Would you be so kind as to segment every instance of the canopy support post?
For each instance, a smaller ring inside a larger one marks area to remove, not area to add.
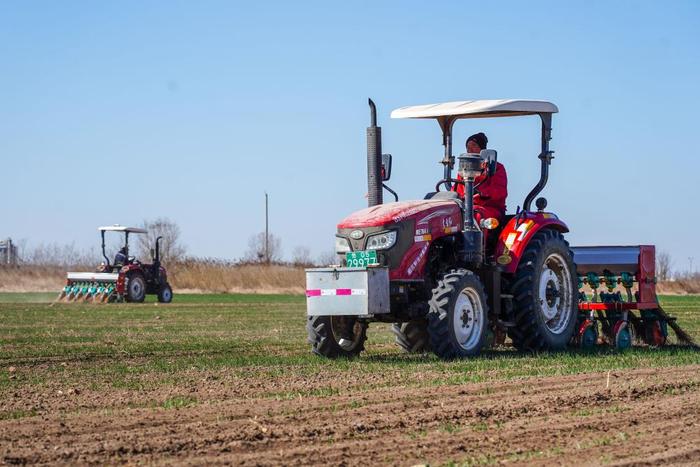
[[[448,180],[452,178],[451,174],[454,166],[455,160],[454,156],[452,154],[452,129],[456,118],[437,118],[438,122],[441,128],[443,135],[444,157],[440,163],[444,165],[444,179]],[[452,188],[452,183],[450,182],[445,183],[450,191]]]
[[[105,231],[101,229],[101,239],[102,241],[101,246],[102,250],[102,254],[106,262],[107,267],[110,268],[109,270],[111,271],[111,267],[109,259],[106,254],[105,243]]]
[[[551,133],[552,129],[551,125],[552,117],[552,113],[539,113],[542,122],[541,129],[541,152],[538,157],[541,161],[541,173],[539,181],[529,193],[525,199],[523,207],[524,212],[530,211],[531,204],[534,199],[544,188],[548,180],[549,166],[553,157],[553,152],[549,148],[549,142],[551,139]]]

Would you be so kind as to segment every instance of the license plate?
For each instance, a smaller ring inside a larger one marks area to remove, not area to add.
[[[373,250],[367,251],[355,251],[346,253],[346,267],[366,267],[370,265],[374,265],[378,264],[377,256],[377,252]]]

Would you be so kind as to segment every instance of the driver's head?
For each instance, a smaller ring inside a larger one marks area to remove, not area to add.
[[[471,135],[466,141],[466,147],[467,153],[474,154],[479,154],[482,150],[487,148],[488,139],[484,133],[481,132],[476,134]]]

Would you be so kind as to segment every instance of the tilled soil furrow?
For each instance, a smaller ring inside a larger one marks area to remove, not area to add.
[[[596,430],[589,435],[590,441],[587,446],[594,451],[589,457],[597,463],[618,463],[624,465],[635,465],[655,458],[665,464],[674,463],[673,458],[684,458],[691,459],[696,463],[700,461],[697,451],[697,443],[700,438],[700,424],[697,419],[700,399],[695,391],[665,399],[660,404],[658,399],[651,399],[631,406],[627,417],[614,416],[600,417],[590,421],[595,423]],[[570,452],[557,458],[564,462],[573,462],[581,456]]]
[[[513,398],[514,392],[521,401],[531,397],[541,401],[542,394],[552,394],[572,392],[582,384],[600,382],[600,387],[604,387],[605,375],[594,374],[569,376],[562,379],[551,378],[535,379],[490,385],[485,384],[475,385],[407,388],[403,387],[386,388],[376,391],[367,391],[354,395],[295,399],[284,401],[266,399],[241,402],[232,406],[229,402],[212,402],[216,407],[206,404],[193,410],[182,410],[177,413],[177,422],[184,423],[190,420],[199,421],[203,412],[209,410],[218,414],[223,413],[219,406],[225,407],[227,422],[235,423],[237,419],[245,421],[253,417],[269,418],[274,417],[281,418],[286,425],[290,416],[298,423],[304,423],[304,413],[316,418],[319,412],[332,412],[345,409],[354,416],[364,418],[366,412],[410,412],[417,416],[422,408],[427,408],[429,412],[433,412],[433,407],[446,402],[438,402],[438,396],[445,395],[459,399],[461,405],[470,408],[479,404],[483,400],[496,408],[478,408],[479,415],[483,417],[496,415],[503,410],[499,401]],[[629,378],[658,378],[658,371],[635,371]],[[134,409],[132,419],[139,419],[139,414],[152,415],[153,410]],[[167,420],[170,411],[161,411],[159,418],[163,424],[174,423],[176,420]],[[129,429],[110,422],[103,429],[107,431]],[[72,416],[69,412],[63,417],[67,423]],[[609,398],[612,396],[598,393],[599,398]],[[85,428],[84,433],[90,433],[94,430]],[[79,410],[90,412],[89,408],[83,407]],[[100,414],[96,413],[96,419],[100,419]],[[83,417],[79,414],[75,414],[79,418]]]
[[[506,382],[485,386],[403,386],[399,384],[388,384],[369,375],[374,384],[361,383],[347,384],[343,389],[343,395],[328,397],[298,397],[287,399],[266,398],[241,396],[240,388],[245,387],[252,391],[257,385],[248,382],[241,378],[212,383],[192,378],[192,389],[196,389],[197,399],[206,404],[226,404],[232,399],[241,399],[232,412],[226,413],[230,420],[245,419],[255,416],[269,416],[272,412],[277,416],[298,415],[305,412],[316,413],[320,411],[335,410],[350,406],[357,407],[360,414],[378,405],[397,404],[399,410],[409,409],[418,403],[423,404],[422,397],[433,392],[443,393],[457,387],[460,397],[465,396],[473,400],[486,399],[493,400],[512,397],[511,392],[515,390],[523,392],[551,392],[577,386],[583,378],[579,376],[570,376],[563,380],[540,382],[533,384],[531,380]],[[111,395],[85,390],[81,394],[59,395],[59,388],[66,388],[59,384],[29,393],[17,393],[0,401],[0,411],[5,412],[20,410],[34,411],[38,414],[60,411],[65,419],[72,417],[74,412],[100,412],[108,410],[120,410],[125,404],[142,405],[145,401],[135,394],[114,391]],[[307,391],[332,379],[327,375],[315,375],[306,385]],[[151,399],[166,398],[164,394],[154,393]],[[257,392],[266,392],[263,384]],[[183,384],[191,383],[183,378]],[[2,422],[0,422],[0,435],[2,431]],[[293,384],[301,384],[295,379]],[[169,393],[178,393],[175,389]]]
[[[574,433],[573,439],[585,438],[588,432],[594,433],[607,424],[597,420],[593,424],[576,420],[566,408],[576,406],[578,402],[556,406],[545,401],[539,405],[528,403],[521,406],[522,416],[513,417],[504,422],[495,422],[502,425],[495,431],[485,426],[482,432],[479,428],[482,419],[459,413],[453,418],[454,424],[452,428],[458,435],[452,435],[451,431],[437,423],[420,423],[411,425],[411,420],[399,423],[399,429],[387,432],[371,432],[360,439],[349,436],[341,437],[344,441],[332,444],[332,449],[327,449],[328,453],[324,458],[330,462],[341,462],[343,458],[337,456],[346,448],[354,447],[366,455],[381,457],[382,451],[393,452],[417,453],[418,457],[405,458],[409,461],[421,460],[420,454],[430,452],[435,456],[441,457],[447,453],[456,458],[478,454],[485,455],[523,457],[532,445],[532,440],[557,440],[563,437],[562,433]],[[412,439],[410,430],[418,428],[431,432],[424,438]],[[607,399],[593,398],[593,403],[583,407],[603,407],[611,405]],[[632,403],[653,397],[660,392],[646,391],[642,397],[632,398]],[[244,455],[240,460],[248,460],[254,463],[259,461],[261,457]],[[265,451],[276,452],[282,447],[273,445],[265,446]],[[621,398],[611,398],[612,401],[630,399],[624,393]],[[498,442],[504,432],[508,443]],[[273,454],[272,463],[284,460]],[[300,447],[295,450],[300,454],[309,448]],[[549,446],[563,452],[563,448],[559,445]],[[442,407],[443,411],[448,412],[455,407]],[[303,446],[301,442],[290,442],[290,445]],[[324,445],[324,439],[320,439],[316,445]],[[579,401],[579,397],[573,396],[571,401]],[[319,454],[313,452],[308,461]],[[690,395],[697,400],[697,392]],[[380,439],[382,443],[375,443],[373,439]],[[444,438],[453,439],[445,444]],[[697,385],[689,385],[695,389]],[[663,413],[657,415],[663,418]],[[460,431],[454,428],[461,427]],[[398,437],[392,435],[398,433]]]
[[[183,459],[193,456],[232,461],[239,464],[328,463],[404,462],[423,459],[508,458],[514,461],[536,460],[554,454],[592,459],[580,443],[591,437],[616,445],[618,440],[597,436],[612,430],[619,430],[631,424],[655,427],[665,425],[654,421],[676,418],[690,424],[690,433],[698,439],[697,427],[686,413],[697,414],[700,400],[698,366],[680,368],[616,372],[610,388],[606,390],[607,375],[598,373],[555,378],[536,378],[507,383],[488,383],[452,386],[383,389],[350,396],[335,396],[277,401],[268,399],[234,400],[204,404],[179,410],[121,410],[111,414],[98,413],[58,415],[0,422],[0,454],[8,461],[53,462],[158,459],[165,455]],[[579,408],[601,411],[599,415],[579,416],[572,412]],[[676,425],[669,423],[661,433],[664,440]],[[676,455],[694,457],[693,450],[687,449]],[[606,444],[595,451],[607,455]],[[626,410],[605,411],[621,405]],[[671,407],[678,407],[685,411],[676,413]],[[656,429],[647,433],[658,435]]]

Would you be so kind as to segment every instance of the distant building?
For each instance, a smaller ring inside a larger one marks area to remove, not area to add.
[[[5,240],[0,241],[0,266],[5,265],[17,265],[17,247],[9,237]]]

